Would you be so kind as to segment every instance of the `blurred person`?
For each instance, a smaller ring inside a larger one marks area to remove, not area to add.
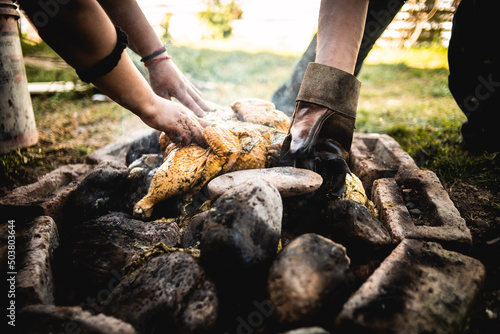
[[[152,28],[135,0],[46,0],[31,1],[19,0],[18,2],[32,23],[36,27],[41,38],[71,66],[75,69],[82,81],[91,83],[113,100],[140,117],[144,123],[153,128],[165,132],[171,140],[184,144],[194,141],[206,147],[202,129],[209,123],[201,119],[210,108],[201,97],[201,93],[190,83],[176,66]],[[140,56],[149,73],[149,84],[134,65],[125,50],[127,45]],[[174,97],[179,100],[183,105],[170,101]]]
[[[500,148],[500,132],[497,124],[500,111],[500,53],[498,44],[500,33],[500,27],[497,21],[500,10],[500,1],[474,0],[461,0],[453,19],[452,33],[448,50],[449,72],[449,88],[455,100],[467,119],[463,124],[461,129],[464,147],[470,151],[483,151],[498,152]]]

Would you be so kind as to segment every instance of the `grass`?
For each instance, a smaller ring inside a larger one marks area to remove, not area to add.
[[[359,75],[362,85],[358,111],[357,131],[383,133],[393,136],[422,168],[434,170],[444,184],[460,179],[471,183],[498,190],[499,158],[497,154],[472,154],[462,149],[460,128],[465,119],[452,97],[447,87],[448,72],[445,47],[433,45],[415,47],[409,50],[375,48],[368,57]],[[85,155],[107,140],[114,138],[112,134],[123,120],[135,116],[113,103],[97,103],[91,101],[91,92],[78,93],[74,92],[50,96],[41,96],[33,99],[34,112],[40,135],[40,143],[32,148],[22,149],[0,156],[0,173],[12,181],[21,167],[37,166],[49,169],[55,167],[53,161],[59,159],[66,164],[83,161]],[[243,97],[256,97],[270,100],[273,93],[288,77],[300,55],[284,54],[274,50],[249,51],[231,48],[230,44],[204,42],[197,45],[169,45],[169,51],[177,65],[185,75],[203,91],[205,99],[224,105]],[[42,69],[35,67],[26,69],[29,81],[75,80],[73,69]],[[42,44],[41,46],[23,46],[24,55],[50,57],[58,57],[53,52]],[[114,124],[110,129],[106,122]]]

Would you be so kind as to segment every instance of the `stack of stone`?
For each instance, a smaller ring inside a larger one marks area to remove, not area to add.
[[[409,156],[388,136],[355,134],[352,152],[352,172],[359,176],[381,215],[376,217],[362,204],[348,200],[331,200],[316,192],[322,179],[313,172],[288,168],[236,172],[217,177],[185,207],[178,197],[164,201],[149,222],[138,220],[131,216],[133,205],[145,194],[154,171],[162,161],[157,143],[158,133],[154,132],[139,138],[109,146],[92,154],[86,164],[67,166],[50,173],[37,183],[19,188],[0,200],[2,212],[16,220],[16,291],[17,329],[26,333],[67,332],[90,333],[317,333],[358,332],[409,333],[428,332],[455,333],[465,326],[468,313],[485,277],[484,265],[465,254],[471,243],[470,231],[433,173],[420,170]],[[2,247],[7,249],[7,233],[2,233]],[[6,252],[2,252],[1,264],[6,264]]]

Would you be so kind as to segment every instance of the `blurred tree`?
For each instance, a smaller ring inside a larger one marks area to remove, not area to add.
[[[171,43],[172,41],[172,37],[169,31],[170,24],[170,20],[172,16],[172,13],[167,13],[165,19],[162,23],[161,26],[164,30],[164,33],[162,37],[162,40],[167,43]]]
[[[209,38],[217,39],[218,38],[227,38],[231,36],[232,32],[231,22],[240,18],[243,12],[235,1],[221,0],[206,0],[207,9],[204,11],[199,13],[199,19],[207,25],[207,34]]]

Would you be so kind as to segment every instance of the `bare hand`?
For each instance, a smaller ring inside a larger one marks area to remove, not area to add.
[[[204,147],[208,146],[207,145],[203,132],[203,127],[210,125],[210,123],[200,118],[196,117],[192,111],[179,104],[163,98],[159,97],[157,98],[150,112],[142,114],[141,118],[145,123],[151,127],[164,132],[170,139],[170,140],[183,146],[187,145],[193,141]]]
[[[180,101],[185,106],[194,112],[198,116],[202,117],[205,116],[205,111],[210,111],[211,109],[204,101],[201,97],[201,93],[192,83],[187,80],[171,59],[170,59],[151,64],[148,66],[149,74],[149,80],[152,87],[156,94],[170,100],[174,97]]]

